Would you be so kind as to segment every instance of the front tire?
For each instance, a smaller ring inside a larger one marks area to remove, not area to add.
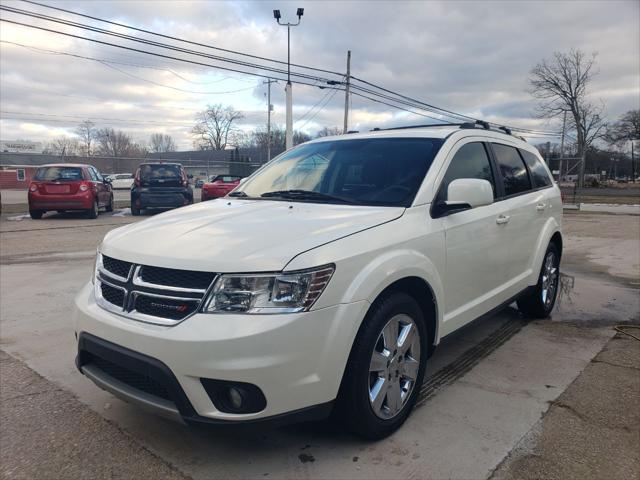
[[[44,213],[44,211],[42,210],[30,210],[29,213],[31,218],[34,219],[41,219]]]
[[[422,384],[428,351],[427,330],[421,308],[412,296],[396,291],[376,301],[367,315],[355,341],[344,376],[338,400],[338,413],[351,431],[360,436],[372,440],[384,438],[394,432],[405,422],[414,406]]]
[[[113,195],[111,195],[109,203],[105,208],[106,212],[113,212],[114,208],[113,203],[114,205],[114,199]]]
[[[525,317],[533,319],[540,319],[547,318],[550,314],[554,307],[558,291],[560,272],[559,268],[560,258],[560,254],[556,245],[551,243],[548,247],[544,258],[538,282],[531,290],[517,301],[518,308]]]

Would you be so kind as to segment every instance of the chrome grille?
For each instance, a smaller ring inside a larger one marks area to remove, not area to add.
[[[197,312],[208,290],[216,278],[215,273],[174,269],[134,264],[98,254],[95,290],[96,301],[102,308],[138,321],[161,325],[175,325]]]
[[[124,261],[115,259],[114,258],[102,255],[101,258],[103,268],[112,276],[120,277],[125,279],[129,277],[130,271],[133,264],[129,262]]]
[[[149,266],[142,266],[139,277],[142,281],[153,284],[183,288],[196,289],[206,289],[210,285],[216,274],[208,272],[192,271],[164,268]]]

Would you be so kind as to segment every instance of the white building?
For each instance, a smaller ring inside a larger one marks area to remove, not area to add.
[[[42,153],[44,148],[42,142],[35,142],[24,140],[0,140],[0,152],[15,153]]]

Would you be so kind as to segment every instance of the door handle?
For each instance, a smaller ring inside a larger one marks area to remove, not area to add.
[[[509,223],[510,217],[510,216],[503,215],[499,215],[496,219],[496,224],[500,225]]]
[[[542,203],[538,203],[536,206],[536,210],[539,211],[544,211],[545,207],[546,209],[546,204]]]

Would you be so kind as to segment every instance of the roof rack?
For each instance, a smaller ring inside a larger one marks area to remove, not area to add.
[[[375,127],[370,131],[387,131],[391,130],[412,129],[418,128],[437,127],[453,127],[457,126],[460,127],[463,123],[441,123],[437,124],[428,124],[416,125],[396,127],[384,128]]]
[[[526,139],[518,135],[514,135],[511,129],[505,126],[501,126],[494,128],[489,124],[491,123],[481,120],[476,120],[475,122],[455,123],[449,123],[427,124],[397,127],[385,128],[374,128],[370,131],[383,131],[396,130],[420,128],[441,127],[457,127],[461,129],[473,129],[480,128],[487,130],[506,134],[512,136],[521,140],[526,141]]]

